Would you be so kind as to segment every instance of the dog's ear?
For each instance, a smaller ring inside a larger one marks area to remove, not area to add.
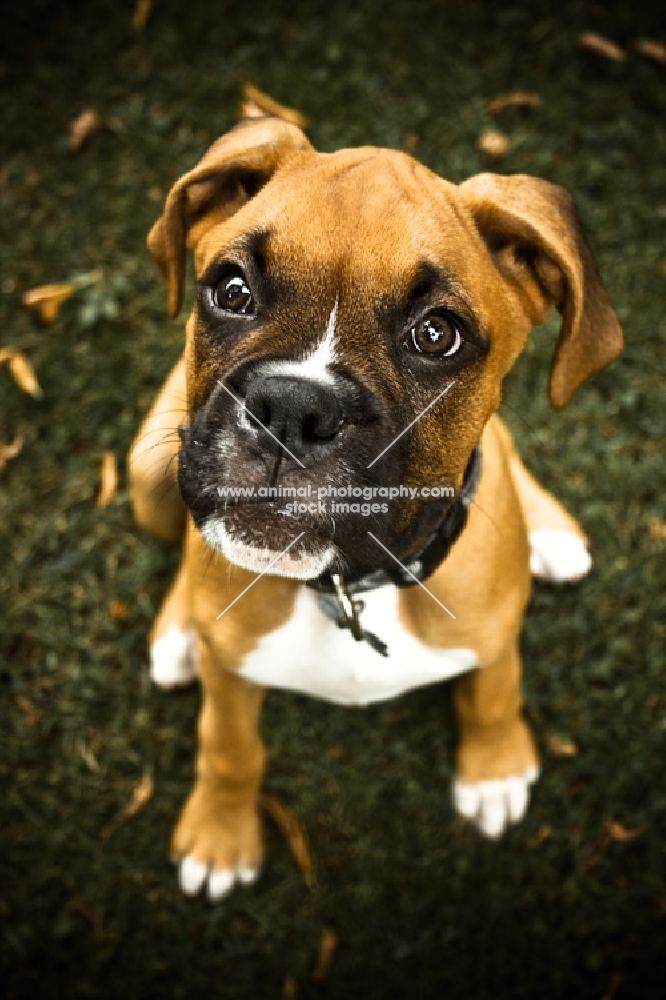
[[[460,185],[460,190],[474,217],[476,225],[504,279],[515,289],[532,324],[543,322],[553,306],[562,314],[562,326],[550,372],[549,397],[552,407],[559,409],[566,405],[578,387],[592,374],[612,362],[621,352],[623,345],[622,332],[600,278],[596,263],[582,231],[570,197],[563,189],[546,181],[524,175],[479,174]]]
[[[188,236],[199,220],[214,210],[220,219],[230,216],[254,195],[273,175],[279,167],[295,154],[313,149],[299,128],[277,118],[262,117],[242,121],[217,141],[194,168],[178,180],[168,194],[163,213],[151,229],[147,241],[148,247],[162,274],[167,288],[168,313],[173,319],[181,308]]]

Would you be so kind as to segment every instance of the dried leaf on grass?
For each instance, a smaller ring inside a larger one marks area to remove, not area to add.
[[[263,792],[260,797],[260,804],[276,825],[284,837],[300,869],[307,887],[311,887],[314,882],[314,867],[312,854],[304,826],[295,814],[275,795],[269,792]]]
[[[132,796],[122,814],[124,819],[131,818],[143,809],[153,795],[154,787],[153,778],[147,770],[133,789]]]
[[[76,285],[72,283],[60,283],[41,286],[26,292],[23,296],[23,304],[35,310],[39,315],[43,322],[50,323],[56,319],[60,308],[64,301],[71,297],[76,290]]]
[[[114,453],[110,451],[106,451],[102,453],[101,472],[101,484],[96,503],[98,507],[103,507],[107,505],[116,492],[118,487],[118,473],[116,457]]]
[[[492,113],[498,113],[509,107],[536,107],[540,106],[542,102],[540,96],[534,93],[518,91],[513,92],[498,96],[490,100],[487,105],[488,111]]]
[[[41,397],[42,391],[37,380],[33,366],[26,356],[18,349],[10,347],[0,348],[0,364],[7,363],[11,374],[18,386],[25,392],[36,398]]]
[[[649,527],[650,537],[654,540],[662,540],[666,539],[666,523],[655,520],[651,520]]]
[[[547,839],[548,839],[552,831],[550,826],[542,825],[528,841],[528,846],[531,848],[536,848]]]
[[[593,52],[609,60],[617,62],[623,62],[626,58],[626,53],[622,48],[610,39],[593,32],[584,32],[578,35],[578,43],[581,47]]]
[[[99,771],[100,767],[99,763],[95,755],[93,748],[87,744],[83,738],[76,741],[76,747],[79,755],[91,772],[95,773]]]
[[[118,600],[112,600],[109,604],[109,617],[115,622],[122,622],[127,619],[129,612],[129,608],[127,604]]]
[[[502,133],[496,130],[486,130],[479,135],[478,145],[482,152],[491,157],[496,158],[500,158],[508,153],[510,146],[508,137]]]
[[[240,118],[264,117],[270,116],[279,118],[304,130],[308,123],[307,117],[297,110],[281,104],[247,81],[243,86],[243,100],[239,109]]]
[[[283,1000],[296,1000],[298,992],[298,986],[296,978],[292,975],[286,975],[283,983],[282,994]]]
[[[572,757],[577,755],[578,751],[576,744],[572,741],[562,737],[555,733],[549,733],[546,737],[546,745],[549,752],[554,756],[567,757]]]
[[[331,965],[338,942],[336,934],[329,928],[325,927],[322,930],[320,945],[316,963],[313,971],[312,978],[317,981],[321,981],[326,975]]]
[[[140,31],[144,29],[151,11],[152,5],[152,0],[137,0],[132,19],[132,25],[135,30]]]
[[[16,701],[20,709],[27,724],[31,726],[37,723],[42,715],[42,711],[35,706],[26,696],[20,694],[16,696]]]
[[[2,470],[8,462],[19,454],[23,446],[24,440],[23,434],[17,434],[12,442],[8,444],[0,444],[0,470]]]
[[[69,123],[68,131],[69,133],[69,145],[71,149],[79,149],[87,139],[100,129],[103,124],[103,120],[98,111],[94,108],[86,108]]]
[[[617,992],[623,981],[623,975],[615,970],[611,976],[607,989],[603,995],[602,1000],[615,1000]]]
[[[24,305],[35,310],[39,315],[41,320],[46,323],[51,323],[57,318],[61,305],[79,290],[102,283],[104,275],[102,269],[96,269],[90,272],[74,276],[71,281],[62,283],[55,283],[37,287],[24,293],[22,300]]]
[[[619,822],[608,817],[605,821],[605,832],[610,840],[620,842],[627,842],[632,840],[641,835],[642,831],[639,829],[629,829]]]
[[[658,41],[646,38],[641,38],[636,41],[635,46],[636,50],[642,55],[662,65],[666,66],[666,45]]]

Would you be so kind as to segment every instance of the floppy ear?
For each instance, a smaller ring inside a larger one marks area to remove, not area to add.
[[[174,319],[181,307],[188,232],[208,213],[215,211],[220,219],[232,215],[270,179],[280,166],[295,154],[313,149],[299,128],[277,118],[262,117],[242,121],[214,143],[197,165],[177,181],[167,196],[163,213],[151,229],[147,241],[148,247],[161,272],[167,287],[168,314]]]
[[[562,409],[585,379],[614,360],[623,348],[622,332],[600,278],[596,264],[579,223],[570,196],[561,188],[546,181],[524,175],[479,174],[460,185],[460,189],[499,271],[517,292],[532,324],[543,322],[553,306],[562,314],[562,325],[550,373],[549,398],[553,408]]]

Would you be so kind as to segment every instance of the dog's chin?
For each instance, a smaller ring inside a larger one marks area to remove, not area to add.
[[[239,537],[225,525],[223,518],[213,516],[206,519],[200,527],[201,534],[210,547],[220,552],[231,562],[247,570],[306,581],[315,579],[325,572],[335,560],[338,553],[335,545],[321,541],[313,543],[312,538],[298,538],[299,532],[294,525],[292,538],[287,538],[281,548],[270,544],[268,538],[263,545]]]

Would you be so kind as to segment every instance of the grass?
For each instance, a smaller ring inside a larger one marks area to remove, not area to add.
[[[23,451],[0,472],[0,689],[2,700],[0,835],[0,969],[7,998],[281,997],[295,987],[299,997],[640,1000],[659,997],[666,926],[666,540],[651,524],[664,522],[666,202],[666,70],[633,50],[642,34],[666,41],[666,26],[656,7],[575,0],[523,2],[295,3],[290,6],[155,2],[144,32],[132,30],[132,3],[27,1],[3,15],[0,78],[0,337],[32,359],[44,393],[38,401],[22,393],[0,369],[2,441],[24,432]],[[167,857],[168,834],[191,781],[198,693],[165,696],[147,683],[145,637],[178,556],[132,524],[125,481],[107,508],[95,507],[102,451],[123,455],[181,345],[183,324],[166,321],[163,290],[143,243],[169,186],[233,120],[245,78],[310,115],[312,141],[323,150],[366,142],[401,147],[414,132],[418,158],[456,182],[482,169],[532,173],[562,184],[573,193],[628,340],[623,359],[583,388],[561,415],[548,410],[545,385],[556,325],[537,330],[507,383],[503,411],[532,470],[581,518],[593,541],[596,569],[579,587],[536,587],[523,638],[528,711],[545,756],[544,772],[527,819],[497,844],[486,842],[454,816],[450,803],[452,727],[446,686],[353,712],[285,694],[271,693],[263,719],[271,760],[268,784],[305,822],[316,862],[317,884],[308,890],[277,831],[268,826],[269,862],[262,880],[218,907],[180,897]],[[97,298],[80,291],[47,327],[20,304],[25,290],[100,268],[106,277]],[[85,106],[96,106],[107,124],[76,152],[68,148],[67,125]],[[628,58],[617,64],[577,47],[582,30],[596,30],[626,47]],[[490,165],[476,145],[481,130],[499,126],[512,140],[508,156]],[[487,99],[517,89],[538,92],[542,106],[489,114]],[[333,928],[339,945],[324,980],[311,978],[323,929]],[[125,816],[133,789],[147,771],[155,792],[140,813]],[[578,752],[559,755],[552,734]]]

